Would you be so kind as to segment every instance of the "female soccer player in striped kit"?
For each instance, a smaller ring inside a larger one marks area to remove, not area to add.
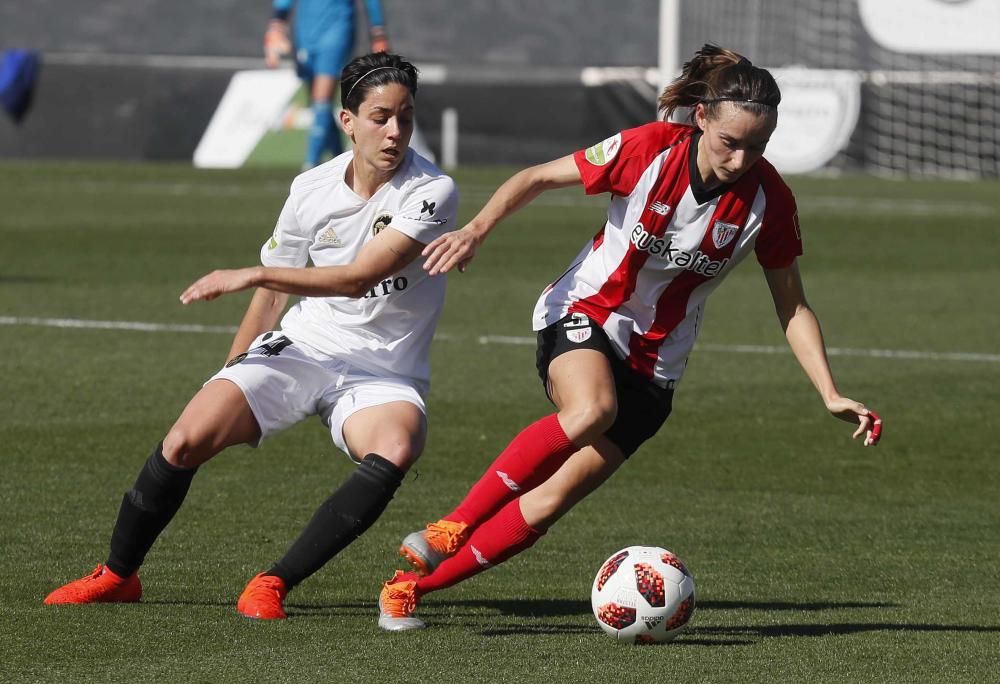
[[[530,547],[553,523],[612,474],[645,441],[654,435],[669,415],[674,387],[681,377],[700,326],[706,298],[739,261],[753,252],[761,265],[790,347],[831,414],[854,425],[865,446],[877,444],[882,421],[861,403],[840,395],[831,373],[818,321],[806,301],[795,258],[802,253],[794,196],[762,154],[776,124],[780,92],[771,74],[731,51],[707,44],[685,65],[681,76],[665,89],[658,102],[665,119],[622,132],[573,155],[524,170],[503,184],[470,224],[427,245],[425,267],[432,275],[464,268],[487,235],[502,220],[546,190],[580,184],[588,194],[611,193],[606,225],[587,243],[565,273],[543,290],[532,317],[538,336],[537,368],[557,412],[525,428],[494,462],[452,513],[405,538],[400,551],[417,572],[397,572],[380,593],[380,627],[394,631],[424,626],[412,613],[422,595],[453,585]],[[692,126],[666,122],[678,107],[690,107]]]

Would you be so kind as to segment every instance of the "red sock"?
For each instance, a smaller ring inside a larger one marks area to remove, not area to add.
[[[444,519],[465,523],[474,528],[495,514],[503,505],[548,479],[578,448],[567,437],[558,420],[556,414],[552,414],[537,421],[520,432],[496,459],[455,510]]]
[[[503,562],[533,545],[544,533],[527,525],[520,509],[520,497],[510,502],[493,517],[481,524],[455,555],[443,562],[432,574],[418,579],[416,589],[419,595],[446,588]]]

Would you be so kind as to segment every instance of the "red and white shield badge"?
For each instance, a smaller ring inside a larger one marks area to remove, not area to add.
[[[729,243],[735,236],[739,230],[739,226],[735,224],[724,223],[720,221],[716,221],[713,227],[712,235],[714,244],[717,249],[720,249]]]

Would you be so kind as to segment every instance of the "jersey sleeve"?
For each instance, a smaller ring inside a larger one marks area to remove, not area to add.
[[[410,192],[399,210],[390,222],[390,227],[424,244],[428,244],[441,235],[456,228],[458,200],[457,188],[453,180],[447,176],[439,176],[419,185]]]
[[[293,198],[291,194],[286,201],[277,221],[273,234],[263,245],[260,253],[263,266],[288,267],[303,267],[308,264],[309,256],[309,248],[312,242],[312,236],[303,231],[297,217]]]
[[[621,196],[627,196],[633,191],[641,176],[654,158],[664,147],[664,131],[662,123],[653,123],[620,132],[592,146],[574,153],[574,159],[580,172],[586,194],[612,193]]]
[[[765,268],[772,269],[788,267],[803,253],[803,249],[796,204],[793,194],[780,180],[769,188],[765,185],[766,203],[761,229],[755,244],[755,252],[759,263]]]

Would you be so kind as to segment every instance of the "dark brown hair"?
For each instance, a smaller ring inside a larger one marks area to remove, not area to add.
[[[730,102],[757,115],[775,114],[781,99],[780,91],[773,77],[767,70],[753,65],[748,59],[737,53],[713,44],[705,44],[683,67],[681,76],[668,85],[658,99],[658,108],[666,121],[678,106],[691,108],[690,120],[694,122],[694,108],[699,104],[704,104],[707,118],[714,118],[718,113],[719,103]]]
[[[360,106],[372,89],[391,83],[398,83],[407,88],[414,97],[416,95],[418,74],[415,67],[398,55],[381,52],[359,56],[348,63],[342,71],[340,80],[341,106],[345,109],[357,114]]]

